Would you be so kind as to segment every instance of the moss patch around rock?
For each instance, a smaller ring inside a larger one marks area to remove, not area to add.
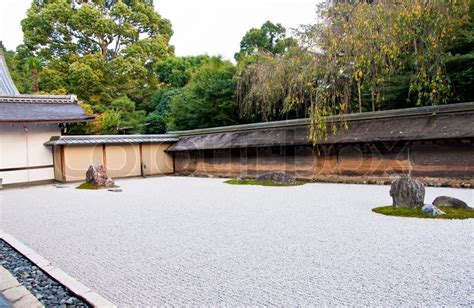
[[[465,219],[474,218],[474,210],[464,209],[457,209],[449,207],[438,207],[447,214],[433,217],[422,212],[421,209],[405,208],[399,208],[392,206],[384,206],[372,209],[373,212],[389,216],[408,217],[416,218],[441,219]]]
[[[231,179],[224,182],[224,183],[234,185],[249,185],[270,186],[280,187],[293,186],[298,186],[306,184],[304,183],[306,182],[300,181],[298,181],[294,183],[280,183],[269,181],[259,181],[250,179],[242,180],[235,179]]]
[[[94,190],[102,189],[106,188],[92,183],[86,183],[88,182],[84,183],[83,183],[76,187],[76,189]]]

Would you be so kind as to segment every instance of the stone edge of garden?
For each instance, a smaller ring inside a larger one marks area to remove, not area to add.
[[[12,305],[12,307],[44,307],[33,295],[10,274],[11,273],[0,265],[0,295],[6,299],[7,303]]]
[[[16,250],[27,259],[29,260],[45,273],[69,290],[74,294],[89,304],[94,307],[116,307],[116,305],[90,289],[72,277],[70,276],[33,250],[22,243],[9,234],[6,233],[2,230],[0,230],[0,239],[4,241]],[[4,292],[0,290],[2,295],[9,300],[9,297],[3,295]],[[26,292],[32,296],[30,292],[25,288]],[[2,285],[1,289],[5,289]]]

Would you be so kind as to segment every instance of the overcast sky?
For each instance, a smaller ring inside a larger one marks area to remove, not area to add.
[[[206,53],[210,55],[221,55],[228,59],[232,59],[235,52],[239,50],[240,40],[247,30],[253,27],[259,27],[267,20],[284,25],[287,29],[296,27],[300,24],[312,23],[315,19],[315,6],[321,0],[240,0],[236,1],[222,0],[155,0],[155,8],[162,16],[171,20],[173,26],[174,34],[171,42],[176,48],[176,54],[180,56],[185,55],[194,55]],[[26,15],[27,10],[31,4],[31,0],[0,0],[0,38],[8,49],[15,49],[17,45],[21,44],[23,39],[20,22]]]

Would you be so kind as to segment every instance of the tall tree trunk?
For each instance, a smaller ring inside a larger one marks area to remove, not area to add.
[[[372,111],[375,111],[375,97],[374,92],[374,88],[372,85],[371,90],[371,99],[372,107]]]
[[[359,79],[357,83],[358,91],[358,96],[359,110],[360,114],[362,111],[362,107],[361,90],[361,84]]]
[[[346,79],[344,82],[344,87],[343,92],[344,98],[343,96],[344,108],[344,113],[347,114],[349,113],[349,108],[351,97],[351,84],[350,79]]]
[[[107,54],[108,50],[108,45],[107,43],[103,43],[102,45],[101,43],[101,48],[102,62],[105,63],[106,61]]]
[[[33,70],[32,68],[32,77],[33,91],[34,93],[38,93],[39,91],[39,73],[38,69],[34,68]]]

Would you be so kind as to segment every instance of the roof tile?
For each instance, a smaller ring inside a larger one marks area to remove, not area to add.
[[[98,136],[90,135],[92,136],[68,136],[52,137],[50,141],[46,142],[45,145],[70,145],[93,144],[127,144],[150,143],[160,143],[167,142],[172,143],[178,141],[178,137],[176,135],[168,134],[162,134],[160,135],[120,135]]]

